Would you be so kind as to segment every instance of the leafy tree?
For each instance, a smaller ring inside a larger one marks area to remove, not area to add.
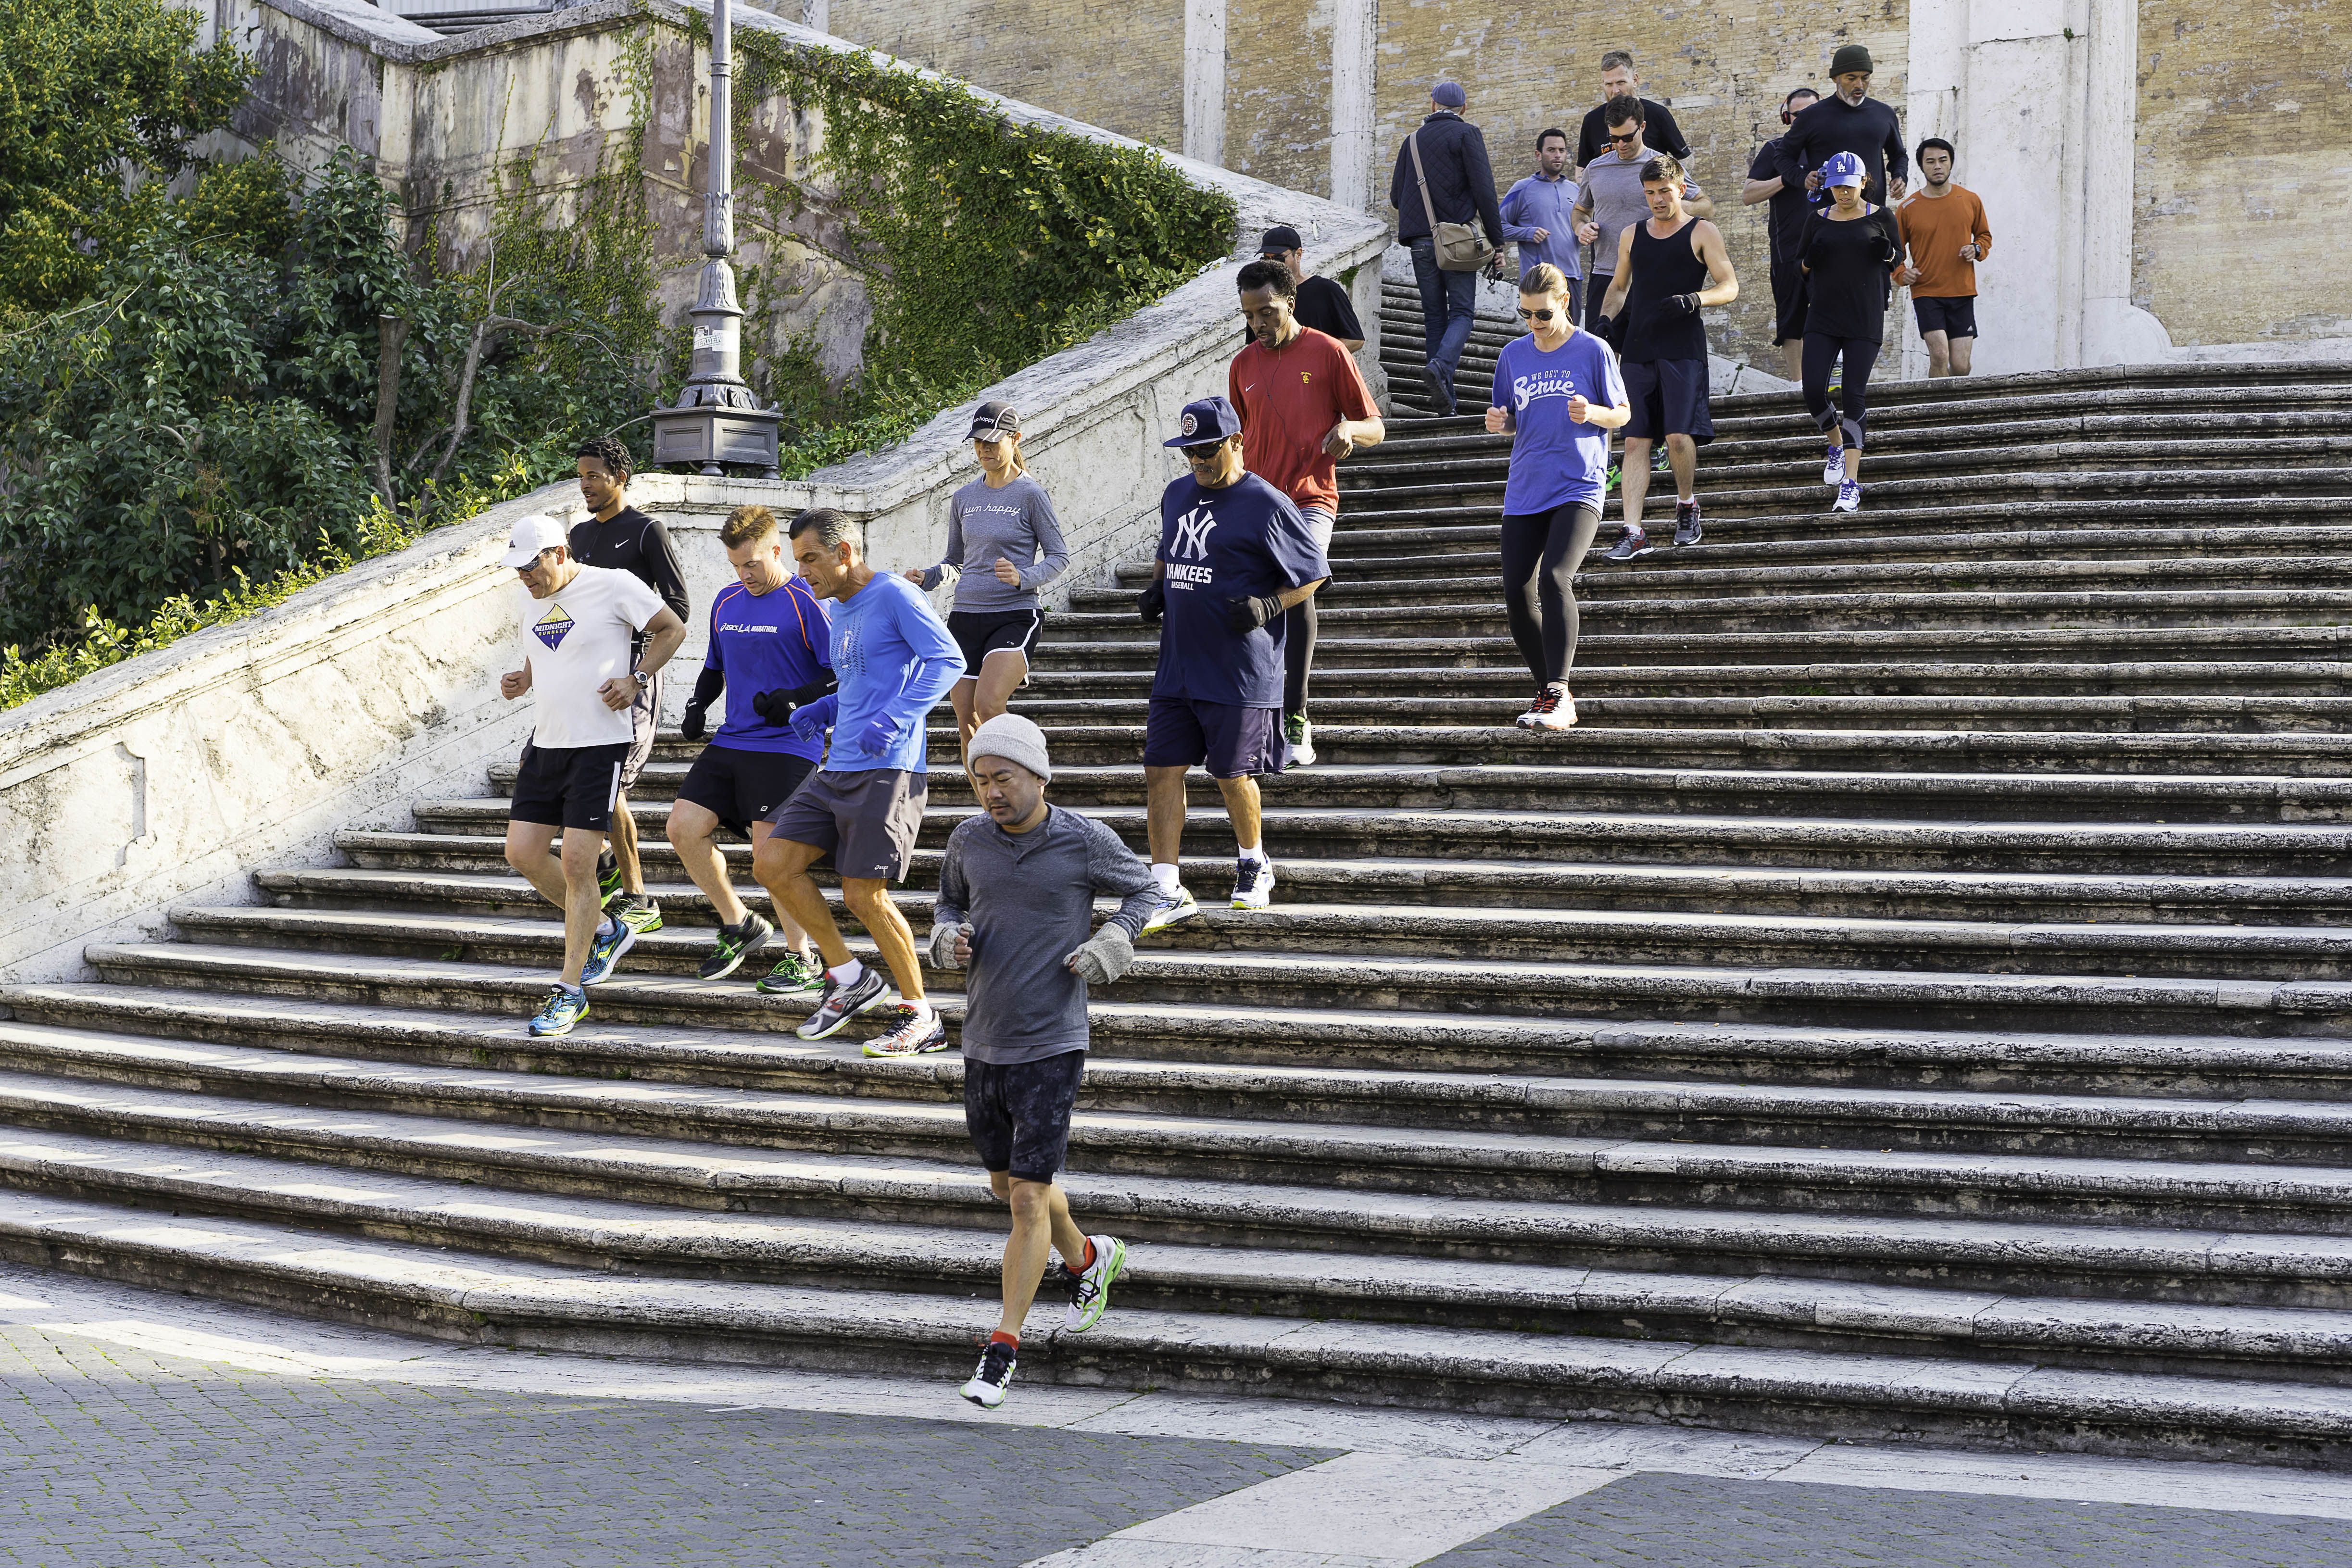
[[[190,166],[190,141],[226,125],[245,92],[250,65],[227,44],[198,51],[198,15],[162,0],[0,0],[0,310],[56,308],[85,298],[100,267],[144,230],[163,183]]]

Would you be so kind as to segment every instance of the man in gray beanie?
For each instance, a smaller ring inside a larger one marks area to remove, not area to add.
[[[1003,1314],[962,1396],[986,1409],[1002,1404],[1016,1364],[1020,1335],[1052,1249],[1060,1254],[1072,1294],[1065,1328],[1080,1333],[1098,1322],[1126,1260],[1126,1244],[1108,1235],[1087,1236],[1076,1227],[1055,1177],[1063,1163],[1089,1040],[1086,987],[1115,981],[1133,959],[1132,941],[1160,901],[1150,870],[1104,825],[1044,800],[1052,771],[1045,735],[1031,719],[1005,713],[981,724],[969,743],[969,772],[984,813],[959,823],[946,846],[929,942],[932,966],[968,970],[962,1039],[966,1124],[997,1196],[1011,1206],[1013,1227],[1003,1260]],[[1122,904],[1099,931],[1089,936],[1096,894],[1117,894]]]
[[[1830,158],[1840,152],[1851,152],[1862,160],[1866,176],[1863,198],[1880,206],[1904,195],[1909,165],[1898,115],[1889,104],[1867,96],[1874,66],[1870,53],[1863,44],[1848,43],[1836,49],[1830,65],[1834,91],[1795,115],[1779,143],[1779,171],[1786,191],[1806,190],[1816,206],[1829,202],[1830,193],[1822,184],[1821,170]]]

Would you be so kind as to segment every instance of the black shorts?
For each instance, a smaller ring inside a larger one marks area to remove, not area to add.
[[[1039,609],[996,612],[950,611],[946,619],[946,626],[964,655],[966,678],[978,679],[987,654],[998,651],[1016,651],[1029,660],[1041,633],[1045,612]]]
[[[1599,336],[1602,305],[1612,282],[1613,275],[1595,274],[1586,279],[1581,327]]]
[[[1708,409],[1709,378],[1706,359],[1626,361],[1620,367],[1631,405],[1632,417],[1622,430],[1627,438],[1654,440],[1668,434],[1687,434],[1698,444],[1706,444],[1716,437]]]
[[[1064,1166],[1072,1114],[1087,1057],[1084,1050],[1074,1050],[1032,1061],[999,1065],[966,1058],[964,1064],[964,1095],[967,1128],[986,1170],[1032,1181],[1050,1182]]]
[[[793,754],[708,745],[702,749],[677,791],[677,798],[709,810],[729,830],[748,838],[751,822],[766,820],[790,798],[816,765],[809,759]]]
[[[1282,732],[1282,714],[1278,706],[1262,708],[1155,695],[1150,699],[1143,763],[1146,768],[1204,766],[1213,778],[1231,779],[1282,772],[1289,763],[1290,750]]]
[[[1775,256],[1770,262],[1770,278],[1775,305],[1775,346],[1801,341],[1804,335],[1808,308],[1807,277],[1798,260]]]
[[[1974,311],[1976,297],[1922,297],[1915,293],[1913,298],[1915,316],[1921,334],[1941,330],[1948,338],[1973,338],[1978,335]]]
[[[656,671],[634,700],[630,711],[633,734],[620,775],[620,788],[624,790],[634,787],[653,749],[659,722],[663,693],[663,672]]]
[[[609,831],[630,743],[619,742],[592,747],[545,749],[527,742],[509,809],[511,821],[601,832]]]
[[[816,847],[830,854],[840,877],[869,880],[904,879],[922,824],[927,799],[927,776],[923,773],[885,768],[847,772],[826,769],[815,772],[767,818],[773,825],[772,837]]]

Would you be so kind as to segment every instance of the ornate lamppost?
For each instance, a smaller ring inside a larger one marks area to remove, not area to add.
[[[764,478],[777,477],[780,413],[762,407],[740,373],[740,309],[730,257],[734,245],[731,184],[731,22],[730,0],[713,0],[710,54],[709,146],[705,202],[704,262],[696,301],[688,313],[694,329],[691,371],[677,406],[654,414],[654,464],[690,463],[705,475],[719,476],[728,463],[757,466]]]

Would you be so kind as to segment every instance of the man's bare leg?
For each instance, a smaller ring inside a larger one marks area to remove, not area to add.
[[[1244,852],[1257,851],[1260,844],[1262,822],[1262,799],[1257,780],[1253,777],[1216,779],[1234,831],[1238,848]]]
[[[1620,479],[1620,491],[1623,519],[1627,528],[1640,528],[1651,476],[1651,439],[1627,436],[1624,440]]]
[[[1953,376],[1965,376],[1970,373],[1974,339],[1968,337],[1948,339],[1949,374]]]
[[[732,887],[715,834],[720,824],[715,814],[695,802],[680,800],[673,805],[666,833],[692,883],[709,898],[718,919],[727,926],[740,926],[751,913]],[[792,949],[805,955],[810,946],[806,932],[779,906],[776,911],[779,934]],[[763,821],[751,824],[754,848],[768,836],[772,825]]]
[[[1088,1241],[1071,1216],[1066,1195],[1056,1183],[1013,1178],[1008,1173],[991,1172],[991,1184],[999,1197],[1009,1200],[1013,1225],[1004,1250],[1002,1280],[1003,1309],[998,1333],[1017,1338],[1034,1301],[1052,1249],[1074,1269],[1087,1250]]]
[[[1928,374],[1931,379],[1948,377],[1953,373],[1948,334],[1942,330],[1934,330],[1922,333],[1922,340],[1927,352],[1929,362]]]
[[[886,879],[843,878],[844,901],[869,934],[898,986],[902,1000],[919,1004],[926,1001],[921,969],[910,927],[889,896],[889,883]]]
[[[753,862],[754,877],[769,894],[778,913],[798,925],[814,942],[827,968],[847,964],[852,956],[822,892],[807,872],[825,852],[820,848],[768,834],[755,846]]]
[[[614,808],[611,844],[618,864],[624,893],[642,898],[646,891],[639,853],[639,835],[625,793],[616,793]]]
[[[576,988],[590,947],[604,920],[595,866],[604,848],[604,835],[584,829],[559,829],[546,824],[509,821],[505,850],[507,862],[543,897],[564,912],[565,956],[560,977],[564,985]],[[563,842],[560,860],[553,852],[553,842],[560,831]]]
[[[1148,812],[1148,842],[1152,863],[1171,865],[1178,863],[1187,809],[1185,778],[1188,767],[1147,767],[1146,773]]]
[[[1678,502],[1693,499],[1695,492],[1696,445],[1695,441],[1689,434],[1671,434],[1665,437],[1667,456],[1675,483]]]

